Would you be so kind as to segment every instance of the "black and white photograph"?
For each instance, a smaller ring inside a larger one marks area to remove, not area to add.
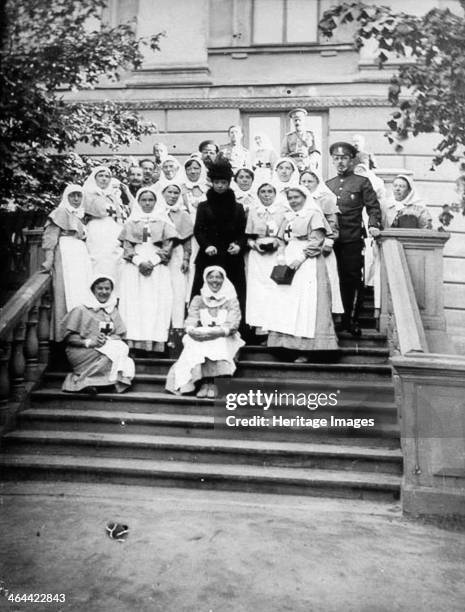
[[[0,600],[0,609],[15,612],[464,612],[465,592],[465,0],[0,0]]]

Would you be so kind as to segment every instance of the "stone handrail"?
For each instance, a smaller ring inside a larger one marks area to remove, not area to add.
[[[28,391],[33,387],[48,363],[49,355],[51,294],[51,275],[36,272],[26,282],[10,299],[0,311],[0,432],[10,429],[14,426],[16,413],[27,395]]]
[[[427,352],[428,348],[425,334],[405,255],[403,248],[399,241],[394,238],[387,238],[382,244],[383,261],[386,273],[395,321],[398,343],[401,354],[406,354],[410,352]]]
[[[381,232],[381,305],[380,328],[389,334],[396,402],[398,408],[404,469],[402,484],[402,508],[404,513],[412,515],[465,515],[465,357],[453,354],[452,344],[447,336],[443,300],[442,250],[450,234],[428,230],[391,229]]]
[[[449,233],[429,230],[411,229],[390,229],[381,232],[380,240],[381,260],[381,300],[380,331],[392,336],[392,318],[397,328],[397,353],[404,354],[409,351],[431,352],[444,354],[451,351],[451,344],[447,336],[443,296],[443,252],[444,244],[451,237]]]

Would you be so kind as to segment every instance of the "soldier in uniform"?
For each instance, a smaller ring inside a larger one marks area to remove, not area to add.
[[[242,168],[251,168],[251,160],[249,151],[242,145],[243,134],[241,126],[233,125],[228,128],[228,134],[230,139],[229,143],[220,147],[220,155],[229,161],[235,174],[238,170]]]
[[[381,208],[375,192],[368,178],[355,175],[353,169],[357,153],[356,149],[352,144],[344,142],[336,142],[330,148],[330,153],[338,175],[326,182],[327,185],[337,197],[337,204],[340,211],[339,218],[339,238],[333,247],[337,259],[344,313],[342,327],[356,336],[360,336],[361,332],[359,324],[359,312],[362,300],[363,282],[362,278],[364,237],[365,233],[362,218],[362,211],[365,206],[368,216],[368,232],[373,237],[379,236],[381,226]]]
[[[313,132],[305,129],[305,119],[308,114],[306,110],[302,108],[297,108],[289,112],[289,117],[291,117],[294,127],[293,131],[288,132],[283,140],[281,148],[281,153],[282,157],[287,157],[302,150],[305,150],[307,155],[315,149],[315,140]]]

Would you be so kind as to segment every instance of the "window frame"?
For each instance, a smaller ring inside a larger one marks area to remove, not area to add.
[[[272,43],[266,42],[262,43],[254,41],[254,36],[256,5],[254,0],[250,0],[250,14],[247,27],[248,32],[242,33],[239,26],[240,18],[239,4],[242,0],[230,0],[232,4],[232,12],[233,18],[231,26],[231,39],[228,45],[213,45],[211,36],[209,33],[208,50],[214,52],[218,49],[226,49],[239,47],[245,49],[261,49],[274,48],[278,49],[287,48],[317,47],[322,46],[326,48],[330,43],[326,43],[322,42],[319,30],[316,30],[316,40],[312,41],[289,42],[287,34],[288,14],[288,0],[280,0],[282,3],[282,26],[281,41]],[[317,4],[316,11],[316,18],[318,23],[321,16],[321,0],[308,0]],[[244,38],[249,42],[242,44]],[[243,37],[237,34],[245,34]],[[347,43],[340,43],[345,45]]]
[[[264,109],[256,110],[240,109],[240,124],[242,128],[244,136],[244,146],[249,149],[251,148],[250,135],[250,124],[249,119],[252,117],[279,117],[281,121],[280,126],[280,147],[276,154],[281,158],[281,143],[289,129],[290,120],[288,116],[288,110],[283,110],[282,107],[274,109],[271,107]],[[308,116],[316,116],[321,118],[321,175],[330,177],[329,170],[330,172],[331,160],[329,154],[329,110],[326,108],[317,109],[311,108],[307,108]]]

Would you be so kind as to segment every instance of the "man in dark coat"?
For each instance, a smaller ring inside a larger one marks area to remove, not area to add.
[[[342,327],[358,337],[361,333],[359,322],[359,312],[362,301],[363,279],[363,255],[365,231],[362,219],[362,211],[365,206],[368,216],[368,231],[371,237],[378,237],[381,227],[381,209],[375,192],[368,178],[355,175],[353,169],[357,151],[353,145],[345,142],[336,142],[330,148],[330,153],[338,175],[326,182],[327,185],[337,197],[337,203],[340,211],[339,218],[339,238],[333,247],[337,259],[344,313]]]
[[[199,245],[199,251],[196,260],[196,268],[192,292],[192,296],[198,295],[203,284],[203,271],[207,266],[217,265],[222,267],[236,290],[242,313],[242,324],[244,324],[246,288],[244,261],[246,216],[243,206],[236,202],[234,192],[229,188],[233,173],[231,165],[227,160],[221,159],[211,164],[208,171],[208,176],[212,183],[212,187],[207,192],[205,201],[200,203],[198,207],[194,229],[194,235]]]

